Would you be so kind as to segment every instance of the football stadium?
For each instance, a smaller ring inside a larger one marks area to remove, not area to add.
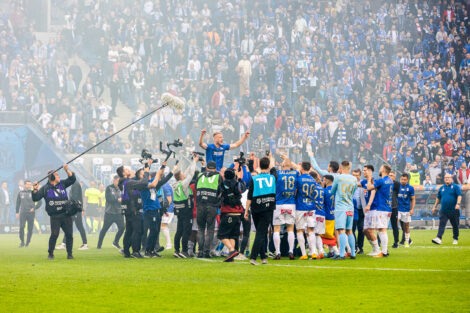
[[[470,25],[468,0],[86,0],[0,0],[0,251],[0,312],[255,312],[266,311],[387,312],[470,312]]]

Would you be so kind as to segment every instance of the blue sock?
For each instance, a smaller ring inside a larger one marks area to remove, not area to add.
[[[343,233],[339,235],[340,251],[340,257],[345,257],[345,253],[347,242],[347,235]]]
[[[348,240],[351,251],[351,256],[356,256],[355,247],[355,238],[353,234],[349,234],[351,235],[348,235]]]

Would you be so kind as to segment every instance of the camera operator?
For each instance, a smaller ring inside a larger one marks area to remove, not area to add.
[[[222,193],[221,216],[218,237],[227,248],[229,250],[229,254],[223,262],[232,262],[233,260],[239,253],[236,249],[236,243],[240,234],[241,215],[245,212],[241,201],[242,197],[242,193],[246,190],[246,186],[243,180],[243,171],[239,171],[231,168],[227,168],[224,173],[224,180],[222,186]]]
[[[158,191],[173,177],[173,174],[179,166],[175,165],[172,171],[167,176],[163,177],[166,164],[164,161],[162,168],[150,179],[147,187],[141,191],[141,196],[143,203],[143,208],[144,214],[142,243],[145,249],[145,257],[161,257],[155,250],[156,246],[158,227],[161,222],[161,216],[160,211],[162,208],[159,200],[157,196]],[[150,230],[148,237],[146,233]]]
[[[175,250],[174,255],[183,258],[187,258],[191,255],[188,252],[188,242],[192,229],[192,211],[193,203],[192,205],[193,194],[189,186],[196,170],[196,165],[199,160],[199,156],[195,153],[193,156],[193,161],[185,172],[179,171],[175,173],[175,178],[177,182],[173,185],[174,195],[173,197],[174,201],[174,210],[177,217],[177,228],[174,239],[174,244]],[[180,253],[180,242],[182,248]]]
[[[124,221],[121,210],[121,193],[119,189],[119,176],[115,175],[113,178],[113,183],[106,187],[105,194],[106,203],[104,219],[103,226],[100,232],[99,236],[99,240],[97,246],[98,249],[101,249],[102,243],[107,232],[114,222],[118,229],[113,242],[113,246],[118,249],[122,249],[120,248],[119,241],[124,231],[125,226]]]
[[[20,226],[19,235],[21,243],[20,244],[20,248],[25,246],[28,247],[31,240],[33,230],[35,215],[35,211],[41,207],[41,201],[35,203],[32,199],[32,184],[30,180],[26,180],[24,184],[24,189],[18,192],[16,204],[16,219],[20,219]],[[24,230],[27,222],[28,224],[26,245],[24,239]]]
[[[65,232],[67,255],[67,259],[73,259],[72,253],[73,243],[73,224],[71,216],[65,215],[65,206],[68,202],[68,198],[66,188],[72,185],[76,180],[75,174],[68,170],[68,164],[64,164],[63,168],[68,175],[68,179],[60,180],[59,173],[50,171],[48,174],[49,175],[48,182],[39,189],[39,183],[35,182],[33,188],[32,200],[37,202],[44,198],[46,205],[46,211],[50,218],[51,235],[49,240],[48,259],[54,259],[54,251],[56,242],[61,228]]]
[[[123,249],[122,251],[125,258],[143,258],[140,251],[142,232],[142,200],[140,196],[140,191],[147,188],[149,177],[150,166],[154,160],[150,159],[144,168],[145,169],[140,169],[135,173],[129,169],[123,166],[118,167],[116,171],[120,179],[119,185],[122,192],[121,195],[121,201],[123,205],[126,224],[125,232],[123,242]],[[130,252],[131,244],[133,252],[131,256]]]
[[[216,168],[216,162],[211,161],[207,163],[207,167],[205,172],[199,174],[198,180],[196,185],[197,195],[197,213],[198,235],[198,258],[210,258],[210,251],[214,233],[215,223],[217,215],[217,211],[220,201],[222,182],[222,178]]]
[[[215,132],[213,135],[214,144],[208,144],[203,142],[203,138],[207,132],[206,129],[202,129],[199,141],[199,146],[205,150],[206,150],[206,162],[214,161],[216,164],[216,170],[219,171],[222,169],[224,161],[224,155],[226,150],[231,150],[237,148],[243,144],[250,135],[250,130],[246,131],[242,138],[236,142],[232,144],[224,144],[224,139],[223,134],[219,132]]]

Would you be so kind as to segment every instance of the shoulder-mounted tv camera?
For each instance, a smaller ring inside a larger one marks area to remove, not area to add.
[[[173,151],[171,147],[180,147],[184,145],[180,139],[176,139],[172,142],[170,142],[166,144],[167,148],[165,149],[164,150],[163,144],[164,143],[160,141],[160,150],[166,157],[164,161],[165,162],[173,155],[174,158],[175,156],[175,151]]]
[[[153,163],[158,163],[159,161],[159,159],[155,158],[155,159],[153,158],[151,153],[147,149],[143,149],[141,153],[141,157],[139,160],[140,163],[145,165],[147,168],[148,164],[148,161],[151,160],[152,160]]]
[[[235,159],[234,158],[234,163],[238,163],[240,167],[241,167],[246,164],[246,158],[244,156],[244,152],[240,152],[239,157]]]

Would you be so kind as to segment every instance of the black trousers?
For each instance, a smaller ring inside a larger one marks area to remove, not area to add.
[[[452,226],[453,230],[453,238],[454,240],[458,240],[459,234],[459,226],[460,210],[455,210],[450,212],[446,212],[440,211],[439,224],[439,228],[438,232],[437,237],[442,239],[442,237],[444,233],[447,222],[449,220]]]
[[[200,252],[209,253],[211,248],[212,240],[213,242],[215,223],[217,215],[217,208],[214,206],[210,206],[202,204],[198,204],[197,209],[198,238],[198,246]]]
[[[396,208],[392,208],[392,212],[391,216],[390,221],[392,228],[393,232],[394,242],[395,243],[397,244],[399,241],[399,236],[398,217],[398,209]]]
[[[24,231],[26,224],[27,223],[28,223],[26,244],[29,244],[31,240],[33,229],[35,216],[35,212],[20,212],[20,224],[19,237],[21,242],[24,243]]]
[[[80,234],[83,244],[87,244],[87,240],[86,233],[83,223],[83,219],[81,213],[82,212],[80,212],[75,215],[71,217],[73,222],[74,222]],[[66,241],[65,235],[62,242],[65,243]]]
[[[139,211],[139,213],[125,215],[126,224],[123,242],[123,248],[125,256],[130,254],[130,247],[132,246],[133,252],[139,252],[141,244],[142,236],[143,222],[142,215]]]
[[[142,246],[146,252],[150,252],[154,250],[156,246],[158,226],[161,224],[161,216],[159,210],[149,210],[144,213],[143,220]]]
[[[364,234],[363,230],[364,224],[364,213],[362,209],[358,211],[358,221],[354,220],[353,223],[353,234],[355,235],[356,239],[356,244],[357,248],[362,250],[363,249],[364,239]],[[356,233],[356,229],[357,231],[357,236]]]
[[[105,213],[104,218],[103,226],[100,232],[99,236],[98,247],[101,247],[105,236],[110,227],[115,223],[118,229],[114,239],[114,243],[119,243],[119,241],[123,233],[125,228],[123,215],[119,213],[117,214]]]
[[[177,229],[174,238],[174,243],[175,251],[180,252],[178,251],[188,252],[188,241],[191,234],[192,228],[192,208],[186,208],[181,210],[177,216]],[[180,241],[181,243],[181,247],[182,249],[180,250]]]
[[[256,233],[252,249],[250,258],[256,260],[259,254],[262,260],[267,258],[266,251],[266,242],[268,229],[273,217],[273,213],[270,209],[269,211],[259,212],[252,212],[253,221],[256,228]]]
[[[51,216],[50,219],[51,235],[49,241],[49,251],[48,249],[49,254],[53,254],[59,234],[61,228],[65,234],[66,248],[68,255],[72,255],[73,241],[73,224],[72,217],[61,214],[57,216]]]

